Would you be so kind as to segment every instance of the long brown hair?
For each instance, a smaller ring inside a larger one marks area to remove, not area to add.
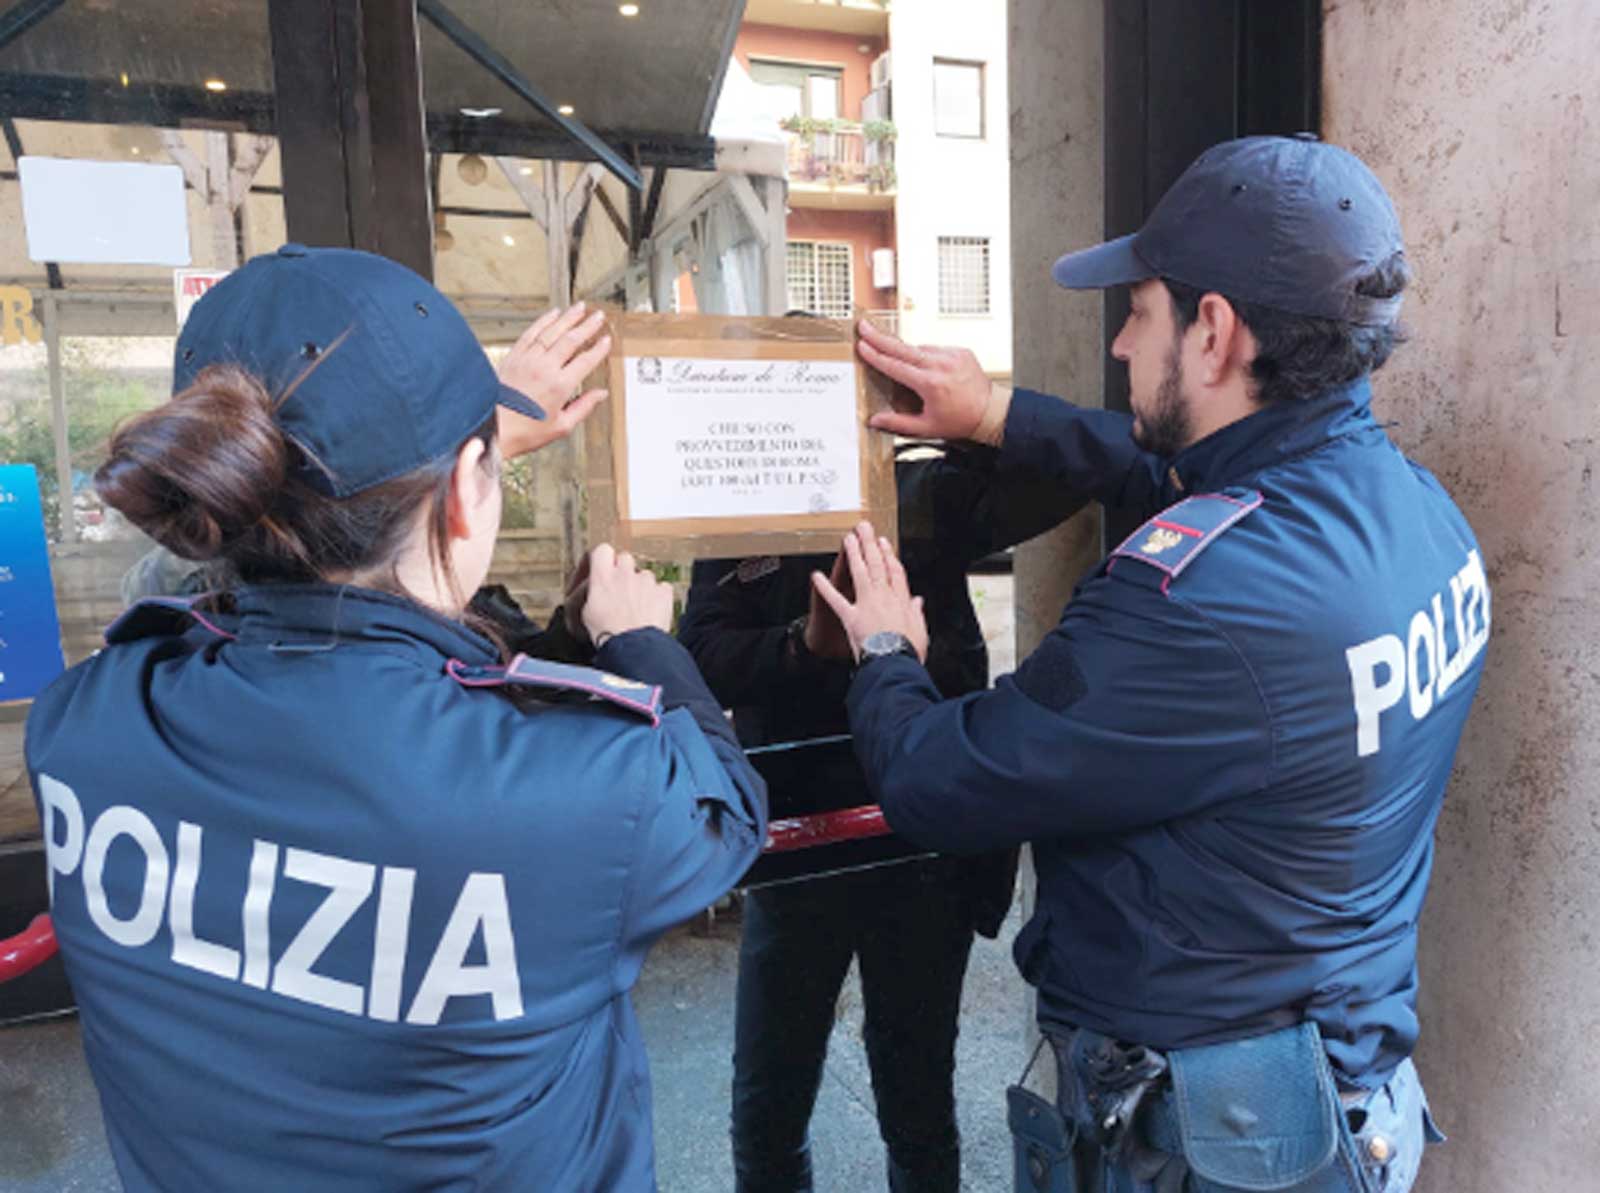
[[[211,366],[166,404],[128,419],[111,436],[108,459],[96,470],[95,485],[102,498],[157,542],[185,559],[210,562],[223,585],[320,581],[337,576],[360,576],[362,583],[414,599],[398,581],[397,562],[425,502],[432,564],[464,604],[448,552],[448,499],[457,453],[341,500],[324,494],[308,480],[323,466],[286,435],[273,418],[275,408],[293,387],[275,401],[258,378],[237,366]],[[493,468],[496,419],[493,415],[471,436],[485,442],[485,468]]]

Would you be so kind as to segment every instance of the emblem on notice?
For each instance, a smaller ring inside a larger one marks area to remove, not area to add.
[[[752,583],[778,571],[781,565],[779,557],[772,555],[744,558],[737,566],[736,572],[738,581],[744,584]]]
[[[1177,532],[1157,527],[1139,549],[1146,554],[1158,554],[1180,544],[1183,540],[1183,536]]]

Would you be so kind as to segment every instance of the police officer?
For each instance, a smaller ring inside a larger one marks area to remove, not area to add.
[[[991,691],[943,701],[916,657],[920,623],[895,557],[865,526],[846,540],[855,598],[816,577],[862,660],[848,698],[857,748],[892,826],[920,844],[954,852],[1033,842],[1039,906],[1014,948],[1060,1070],[1057,1105],[1013,1091],[1019,1188],[1102,1190],[1332,1190],[1395,1193],[1409,1188],[1431,1127],[1410,1055],[1417,1039],[1415,933],[1432,859],[1431,834],[1484,659],[1491,613],[1483,563],[1469,525],[1436,480],[1397,451],[1373,416],[1368,378],[1394,348],[1406,267],[1397,215],[1377,179],[1352,154],[1312,139],[1250,138],[1211,148],[1172,187],[1137,234],[1061,258],[1053,274],[1067,288],[1131,287],[1131,312],[1111,351],[1130,368],[1132,418],[1087,412],[1041,394],[992,388],[965,353],[912,348],[863,325],[863,359],[922,395],[921,414],[879,416],[892,431],[1000,441],[1003,461],[1072,475],[1103,499],[1155,513],[1086,580],[1040,648]]]
[[[1011,905],[1017,854],[1010,848],[975,857],[925,859],[750,891],[745,906],[736,997],[732,1137],[737,1189],[744,1193],[807,1193],[813,1186],[808,1131],[843,982],[853,960],[859,964],[867,1054],[891,1189],[899,1193],[954,1193],[961,1180],[954,1088],[955,1042],[963,981],[975,930],[993,938]],[[833,562],[825,555],[698,561],[679,632],[715,695],[730,708],[741,741],[746,747],[831,738],[849,732],[844,700],[851,678],[850,652],[838,619],[810,585],[810,571]],[[1057,478],[1019,469],[997,472],[995,451],[978,445],[951,445],[946,451],[908,444],[896,459],[900,544],[915,592],[927,604],[929,676],[947,698],[978,690],[988,683],[988,654],[967,587],[967,572],[975,561],[1050,528],[1086,501]],[[794,758],[821,757],[784,781],[768,773],[774,816],[872,803],[863,775],[846,750],[837,759],[822,750],[793,753]]]
[[[433,287],[401,266],[369,254],[288,246],[233,273],[196,305],[177,344],[174,399],[119,428],[95,481],[105,500],[163,545],[229,579],[228,607],[164,597],[135,607],[108,633],[108,646],[39,696],[27,725],[26,754],[44,828],[54,924],[79,1006],[112,1154],[128,1190],[267,1189],[647,1190],[654,1187],[648,1070],[629,994],[651,942],[726,891],[754,860],[764,835],[765,792],[669,625],[672,591],[604,545],[592,552],[580,619],[602,670],[502,658],[465,620],[466,597],[485,577],[499,526],[501,444],[523,451],[571,428],[602,394],[565,401],[610,345],[578,311],[540,321],[510,355],[501,384],[461,315]],[[560,411],[543,431],[537,398]]]

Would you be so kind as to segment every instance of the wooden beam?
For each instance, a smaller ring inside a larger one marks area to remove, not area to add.
[[[432,228],[426,177],[426,149],[415,6],[390,0],[268,0],[268,19],[272,50],[277,126],[282,156],[288,238],[309,244],[361,248],[399,261],[426,277],[432,276]]]
[[[495,160],[509,184],[522,201],[535,221],[548,234],[549,230],[547,217],[548,199],[540,185],[520,172],[527,164],[515,158],[497,156]]]
[[[655,222],[658,214],[666,177],[668,172],[665,167],[655,167],[652,172],[648,198],[643,210],[640,239],[650,239],[653,235]]]
[[[205,163],[186,145],[181,132],[164,128],[159,134],[164,149],[171,160],[181,168],[187,186],[205,198],[209,190],[209,181]]]
[[[569,244],[569,228],[561,210],[560,163],[548,160],[540,163],[542,170],[542,185],[546,206],[547,287],[552,307],[564,307],[571,303],[572,281],[567,268]]]
[[[47,352],[48,383],[51,402],[53,438],[59,503],[58,510],[60,542],[73,543],[77,538],[72,487],[72,469],[65,397],[59,313],[55,296],[49,293],[43,300],[43,323]]]
[[[627,225],[603,185],[595,188],[595,196],[621,241],[626,245],[630,243],[630,237]]]
[[[739,175],[728,176],[729,190],[741,212],[763,247],[769,246],[770,241],[770,223],[766,207],[760,202],[748,177]]]
[[[269,136],[242,134],[236,145],[237,151],[229,177],[227,192],[230,206],[237,208],[246,198],[260,169],[275,144],[275,139]]]

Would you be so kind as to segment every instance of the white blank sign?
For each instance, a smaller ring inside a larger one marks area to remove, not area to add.
[[[29,258],[36,262],[185,266],[191,261],[183,174],[177,165],[87,161],[24,155],[18,164]]]

